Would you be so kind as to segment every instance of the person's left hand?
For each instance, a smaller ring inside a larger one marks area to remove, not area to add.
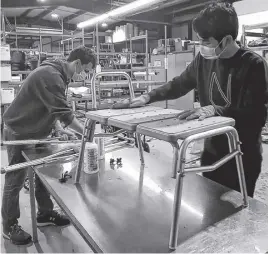
[[[216,112],[215,108],[211,105],[210,105],[208,106],[207,106],[195,109],[189,110],[186,111],[179,115],[179,119],[182,120],[191,120],[196,119],[200,120],[200,121],[210,117],[215,116]]]
[[[56,134],[55,136],[59,138],[60,141],[76,140],[78,139],[76,135],[73,132],[69,131],[62,129],[64,130],[58,130],[57,129]]]

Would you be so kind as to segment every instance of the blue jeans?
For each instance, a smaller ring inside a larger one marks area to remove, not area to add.
[[[3,227],[8,227],[12,225],[17,222],[20,216],[19,198],[19,194],[24,184],[25,179],[27,175],[28,167],[23,169],[11,172],[5,174],[5,181],[3,193],[2,204],[2,210],[1,210],[3,222]],[[36,174],[35,181],[35,194],[38,206],[38,211],[43,214],[43,213],[47,213],[53,210],[53,203],[48,192],[37,175]],[[16,146],[7,146],[7,149],[9,165],[13,165],[18,163],[25,162],[22,152],[27,146]],[[4,132],[5,136],[5,140],[21,140],[26,139],[25,137],[12,134],[12,130],[6,129]]]

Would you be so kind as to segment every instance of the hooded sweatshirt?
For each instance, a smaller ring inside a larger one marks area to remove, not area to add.
[[[54,126],[56,120],[63,121],[67,127],[71,123],[74,117],[72,110],[68,106],[66,98],[66,91],[68,82],[67,71],[67,63],[59,60],[43,62],[40,67],[31,72],[25,80],[18,94],[6,111],[3,117],[5,123],[10,130],[16,135],[22,136],[26,138],[42,138],[49,135],[53,126]]]
[[[180,76],[176,77],[165,85],[158,88],[150,92],[150,103],[161,100],[171,100],[183,96],[193,89],[197,89],[201,106],[213,105],[216,109],[217,115],[234,118],[236,122],[235,126],[238,132],[242,145],[243,152],[260,151],[260,134],[266,120],[267,114],[266,101],[267,103],[267,91],[268,83],[267,64],[263,58],[255,53],[247,49],[240,48],[234,56],[228,59],[208,60],[202,57],[199,53],[194,60]],[[226,135],[206,139],[205,150],[211,153],[218,154],[227,154],[229,149]]]

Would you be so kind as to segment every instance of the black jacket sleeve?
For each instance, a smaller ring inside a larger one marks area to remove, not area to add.
[[[55,119],[59,119],[62,122],[67,126],[71,123],[74,117],[74,115],[71,109],[68,105],[66,98],[65,91],[66,86],[60,75],[54,72],[55,73],[50,73],[50,76],[46,76],[46,78],[40,76],[40,80],[42,84],[39,84],[38,87],[35,92],[38,97],[42,102],[49,112],[49,113],[54,115]]]
[[[259,129],[264,126],[267,115],[267,109],[266,105],[267,101],[268,78],[267,65],[264,60],[257,60],[252,63],[243,79],[244,83],[243,87],[240,93],[239,99],[237,105],[232,105],[229,107],[224,107],[216,106],[216,111],[219,115],[234,118],[236,122],[236,127],[246,129],[250,128]]]
[[[180,76],[175,77],[174,79],[170,81],[166,84],[158,88],[153,90],[149,93],[150,99],[149,103],[155,102],[156,101],[169,100],[176,99],[183,96],[192,90],[196,88],[197,84],[196,78],[197,74],[197,68],[198,64],[197,64],[199,57],[197,56]]]

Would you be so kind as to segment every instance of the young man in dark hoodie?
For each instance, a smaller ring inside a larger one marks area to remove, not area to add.
[[[87,72],[95,67],[95,57],[92,51],[85,47],[79,47],[71,52],[66,62],[58,60],[43,62],[40,67],[36,69],[26,78],[20,91],[4,115],[4,121],[7,128],[5,134],[6,140],[42,139],[47,137],[58,120],[70,128],[79,133],[83,133],[83,126],[76,118],[67,103],[66,96],[69,81],[75,74],[79,74],[84,71]],[[2,205],[3,233],[4,238],[9,239],[15,244],[21,245],[31,243],[31,236],[18,225],[18,220],[20,216],[19,199],[19,193],[22,188],[27,173],[27,169],[6,173]],[[38,206],[37,225],[42,226],[51,225],[64,226],[70,223],[69,219],[65,216],[53,211],[53,204],[49,194],[37,176],[36,177],[36,183],[35,193]],[[9,165],[20,163],[25,161],[21,153],[23,146],[7,146]]]
[[[201,108],[187,111],[179,118],[188,120],[195,119],[202,119],[216,115],[234,118],[236,122],[235,126],[239,134],[240,139],[242,143],[243,161],[248,194],[251,198],[254,193],[255,185],[261,170],[262,157],[261,136],[261,130],[265,123],[267,112],[266,108],[268,79],[267,72],[267,64],[262,57],[247,49],[240,48],[235,41],[238,34],[238,18],[235,9],[228,3],[213,3],[199,13],[193,22],[193,28],[197,33],[201,44],[200,52],[193,61],[180,76],[176,77],[165,85],[154,90],[147,94],[133,100],[128,107],[136,107],[157,101],[175,99],[185,95],[190,91],[196,88],[200,97]],[[203,166],[212,164],[221,158],[229,152],[227,138],[225,135],[211,138],[206,140],[204,149],[201,160]],[[239,191],[239,181],[237,173],[235,160],[232,160],[213,172],[207,172],[203,174],[207,178],[233,189]]]

